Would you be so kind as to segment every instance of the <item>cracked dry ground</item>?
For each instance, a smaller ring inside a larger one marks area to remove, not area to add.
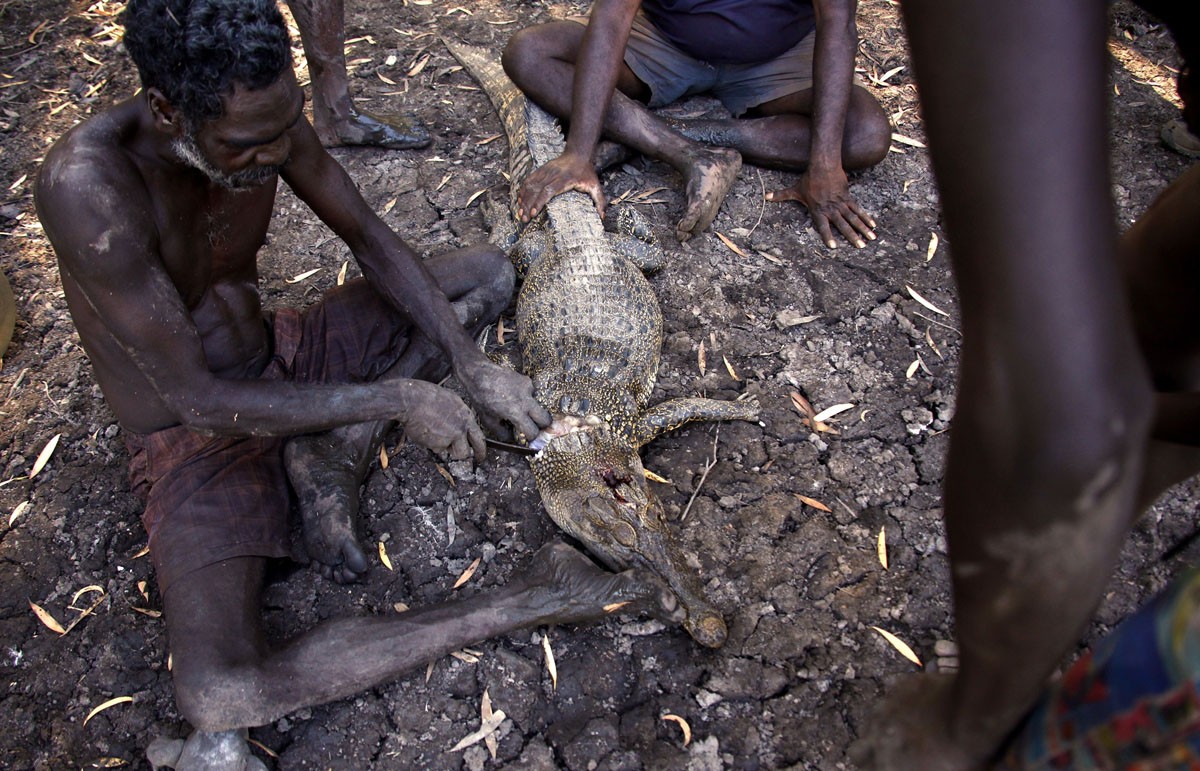
[[[713,227],[745,252],[737,255],[711,232],[680,247],[669,236],[681,206],[677,177],[661,164],[637,160],[604,177],[609,197],[644,194],[639,205],[669,247],[669,263],[652,281],[664,308],[667,335],[656,401],[678,396],[756,394],[763,406],[762,425],[693,426],[656,442],[645,452],[646,466],[670,481],[656,486],[708,590],[728,616],[730,639],[721,651],[702,650],[679,629],[627,618],[588,628],[540,629],[492,641],[348,700],[299,712],[251,732],[279,768],[594,769],[837,768],[888,683],[915,670],[871,626],[891,630],[929,661],[937,639],[954,639],[938,493],[953,410],[959,334],[945,239],[930,253],[931,236],[942,232],[925,150],[899,139],[882,165],[853,179],[853,193],[879,220],[880,239],[863,250],[824,250],[798,207],[763,204],[763,191],[791,183],[789,175],[746,168]],[[33,215],[29,181],[45,148],[64,129],[133,90],[132,70],[116,42],[115,2],[0,1],[0,249],[18,298],[19,326],[1,371],[0,668],[0,761],[6,768],[147,767],[141,752],[153,737],[187,732],[173,704],[164,630],[133,496],[127,491],[122,433],[104,405],[66,311],[52,256]],[[498,49],[519,25],[586,11],[584,4],[485,1],[458,8],[443,2],[349,0],[347,12],[355,91],[369,107],[409,109],[436,131],[434,146],[417,153],[336,150],[375,210],[425,253],[486,238],[476,191],[504,191],[505,146],[496,114],[438,41],[443,35]],[[299,569],[270,586],[264,599],[270,630],[283,637],[341,613],[386,613],[503,584],[555,530],[541,511],[528,470],[514,457],[492,457],[480,467],[441,468],[393,434],[388,468],[374,467],[363,490],[366,540],[385,543],[395,571],[376,565],[365,584],[339,588]],[[1152,21],[1119,3],[1112,12],[1114,194],[1125,226],[1186,164],[1157,144],[1157,127],[1172,115],[1174,48]],[[1197,526],[1195,487],[1185,485],[1155,506],[1137,527],[1087,638],[1099,636],[1167,580],[1197,549],[1165,562],[1160,555]],[[267,304],[305,303],[334,281],[348,250],[283,188],[261,270]],[[884,0],[860,4],[861,76],[892,115],[898,135],[919,142],[923,137],[895,6]],[[497,760],[480,743],[454,753],[449,748],[478,727],[483,691],[507,717],[497,732]],[[829,420],[839,433],[814,433],[801,422],[789,394],[802,393],[819,410],[844,402],[854,407]],[[33,600],[66,625],[76,591],[95,585],[74,607],[101,603],[64,638],[46,629],[29,609]],[[56,452],[36,478],[25,478],[44,445],[61,433]],[[677,116],[721,111],[714,102],[693,100],[672,110]],[[544,635],[557,659],[557,689],[544,666]],[[452,590],[454,580],[477,558],[481,566],[463,588]],[[132,696],[83,724],[92,708],[121,696]],[[890,565],[881,567],[875,544],[883,529]],[[685,748],[680,724],[663,714],[683,717],[693,735]],[[949,315],[941,316],[913,299],[908,287]]]

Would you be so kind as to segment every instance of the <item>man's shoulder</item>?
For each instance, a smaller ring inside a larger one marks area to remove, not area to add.
[[[37,177],[35,193],[38,198],[57,205],[75,202],[83,203],[116,192],[124,199],[136,193],[141,186],[138,173],[127,146],[130,133],[136,129],[131,123],[129,102],[115,106],[75,126],[56,141],[46,155]],[[137,187],[129,189],[136,181]]]

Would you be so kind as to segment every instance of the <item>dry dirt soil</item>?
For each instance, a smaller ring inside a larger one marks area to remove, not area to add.
[[[541,628],[487,642],[350,699],[304,710],[250,732],[275,768],[602,769],[845,768],[845,753],[890,682],[917,671],[871,627],[892,631],[930,663],[936,641],[954,639],[939,492],[955,398],[958,310],[913,84],[895,2],[861,0],[859,74],[891,115],[899,137],[882,165],[852,178],[853,194],[879,221],[879,239],[863,250],[822,248],[801,207],[764,203],[763,192],[792,183],[792,175],[746,167],[710,232],[682,246],[669,236],[681,209],[680,178],[664,164],[637,159],[604,176],[607,194],[634,200],[668,247],[668,264],[651,279],[665,313],[666,337],[656,401],[679,396],[757,394],[763,424],[699,425],[665,437],[645,451],[646,466],[670,481],[655,486],[708,591],[728,616],[730,639],[720,651],[701,649],[679,629],[639,619],[616,619],[588,628]],[[0,765],[10,768],[148,767],[143,750],[156,736],[184,736],[189,730],[174,705],[164,627],[134,496],[128,491],[123,433],[102,399],[66,308],[53,257],[34,215],[31,182],[44,151],[64,130],[133,92],[136,78],[119,42],[118,1],[0,0],[0,251],[17,297],[18,323],[0,375]],[[434,130],[435,144],[422,151],[335,150],[372,207],[425,255],[487,238],[476,192],[505,190],[506,146],[495,111],[439,41],[445,36],[498,50],[523,25],[586,12],[586,3],[533,1],[347,0],[347,23],[354,92],[369,109],[411,111]],[[377,463],[364,486],[364,540],[385,543],[395,570],[377,564],[362,585],[335,587],[305,568],[284,573],[264,594],[271,634],[281,639],[336,615],[384,613],[502,586],[556,530],[541,510],[527,466],[515,456],[491,457],[480,468],[439,468],[430,456],[392,435],[387,469]],[[1118,3],[1112,22],[1114,194],[1125,227],[1186,164],[1158,141],[1159,126],[1174,115],[1174,45],[1152,20]],[[260,267],[268,306],[309,302],[334,281],[349,252],[283,185]],[[1186,485],[1155,505],[1134,531],[1087,639],[1103,634],[1200,550],[1164,561],[1164,553],[1198,526],[1197,489]],[[450,751],[479,725],[484,691],[505,714],[494,761],[482,744]],[[854,405],[829,421],[836,433],[810,431],[793,405],[794,391],[816,406]],[[721,114],[717,103],[697,98],[671,110],[674,115]],[[63,636],[38,621],[32,602],[65,625],[92,610]],[[55,437],[58,448],[34,477],[35,460]],[[556,688],[544,663],[546,638],[558,667]],[[478,559],[475,576],[455,591],[455,579]],[[117,697],[129,697],[89,719],[89,712]],[[1026,376],[1039,378],[1040,361],[1029,360]],[[876,552],[883,531],[888,567]],[[917,302],[909,287],[946,315]]]

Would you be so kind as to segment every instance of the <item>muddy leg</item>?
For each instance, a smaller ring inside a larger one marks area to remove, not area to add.
[[[634,570],[615,575],[602,570],[573,548],[561,543],[544,546],[533,558],[531,568],[505,586],[462,599],[395,614],[330,619],[279,646],[270,648],[263,640],[259,602],[265,560],[258,558],[235,558],[195,571],[171,586],[164,598],[178,706],[184,717],[201,732],[219,732],[267,723],[300,708],[343,698],[392,679],[464,646],[538,624],[592,622],[608,617],[605,607],[624,602],[621,613],[644,611],[667,617],[676,611],[673,595],[658,579]]]
[[[394,116],[381,116],[359,111],[354,107],[350,94],[344,51],[344,0],[286,0],[299,28],[312,80],[314,127],[324,146],[355,145],[370,145],[393,149],[409,149],[427,146],[432,140],[426,128],[411,120]]]
[[[340,583],[354,581],[369,567],[358,536],[359,487],[390,424],[389,420],[345,426],[328,432],[291,438],[285,448],[285,464],[296,495],[304,529],[305,544],[310,558],[324,576]],[[427,267],[449,299],[460,320],[475,333],[494,320],[510,301],[513,289],[513,270],[503,254],[491,247],[481,246],[451,252],[426,261]],[[422,333],[414,331],[400,359],[384,374],[384,378],[410,378],[438,381],[449,372],[449,366],[436,346]]]
[[[649,97],[647,86],[623,63],[604,123],[604,135],[643,154],[670,164],[684,176],[686,201],[685,210],[677,227],[677,237],[682,241],[704,230],[715,218],[741,167],[741,157],[735,150],[719,147],[707,147],[684,137],[647,109],[640,100]],[[516,34],[505,49],[503,61],[506,72],[527,95],[550,113],[562,119],[570,118],[576,58],[585,28],[582,24],[566,21],[530,27]]]

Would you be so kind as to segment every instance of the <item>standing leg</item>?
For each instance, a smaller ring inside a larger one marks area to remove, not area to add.
[[[292,438],[285,447],[285,462],[302,518],[307,552],[323,575],[342,583],[356,580],[369,566],[358,536],[359,487],[366,472],[378,452],[379,442],[391,424],[387,420],[341,427],[327,432]],[[511,301],[514,283],[513,269],[503,254],[492,247],[484,245],[448,252],[424,263],[452,303],[462,323],[476,333],[492,322]],[[411,319],[391,318],[390,323],[400,323],[410,328],[407,346],[382,377],[440,380],[450,371],[440,349],[414,327]],[[381,313],[395,318],[398,314],[380,301]]]
[[[908,693],[893,692],[873,743],[872,768],[951,769],[981,766],[1030,707],[1064,652],[1074,643],[1098,601],[1126,534],[1142,476],[1143,454],[1151,420],[1152,394],[1129,316],[1117,263],[1106,156],[1105,7],[1090,0],[1051,3],[909,0],[904,8],[953,255],[962,302],[964,339],[959,394],[944,491],[961,669],[951,681],[919,680],[935,696],[917,711]]]
[[[426,128],[420,124],[395,116],[382,116],[358,111],[352,103],[344,52],[344,0],[286,0],[298,25],[312,81],[314,126],[323,144],[327,147],[345,145],[370,145],[393,149],[413,149],[428,146],[432,140]]]
[[[248,557],[230,559],[189,573],[170,588],[163,599],[172,659],[178,709],[201,736],[188,740],[194,751],[213,747],[210,762],[220,761],[235,743],[231,735],[204,736],[267,723],[298,709],[346,697],[389,680],[466,645],[539,624],[591,622],[606,617],[605,605],[630,602],[629,610],[647,610],[664,619],[679,616],[673,596],[659,580],[633,570],[615,575],[602,571],[574,549],[561,543],[546,546],[534,556],[531,568],[505,586],[464,599],[395,614],[329,620],[279,646],[269,646],[263,637],[260,598],[265,559]]]
[[[677,227],[677,235],[683,240],[705,229],[713,221],[741,166],[741,160],[737,153],[726,148],[708,147],[686,138],[648,110],[642,102],[650,97],[648,88],[626,65],[622,65],[615,93],[609,106],[604,126],[604,135],[648,156],[666,162],[680,172],[684,179],[686,201],[685,212]],[[503,55],[504,68],[517,86],[544,109],[562,119],[570,118],[576,59],[585,29],[582,24],[564,20],[528,28],[513,36]]]

